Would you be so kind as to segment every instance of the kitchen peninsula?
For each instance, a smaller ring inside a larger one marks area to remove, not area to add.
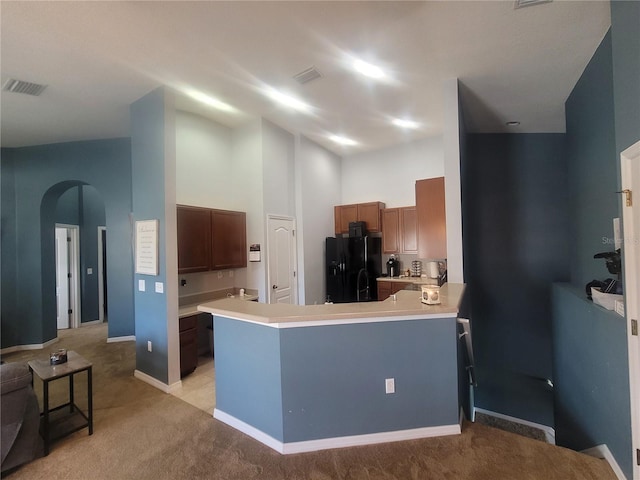
[[[238,429],[283,454],[460,433],[459,377],[461,368],[457,325],[458,307],[464,292],[464,285],[446,284],[441,291],[442,305],[421,304],[419,291],[401,291],[393,301],[319,305],[260,304],[231,298],[200,304],[197,310],[214,315],[216,379],[216,405],[214,417]]]

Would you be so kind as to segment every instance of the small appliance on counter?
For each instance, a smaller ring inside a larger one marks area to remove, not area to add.
[[[421,277],[422,273],[422,262],[419,260],[413,260],[412,263],[411,276],[416,277]]]
[[[400,275],[400,271],[399,262],[395,257],[396,256],[392,254],[391,256],[390,254],[389,260],[386,262],[387,274],[388,277],[396,277]]]
[[[596,280],[587,283],[586,288],[587,297],[592,300],[597,304],[609,310],[614,310],[616,307],[616,301],[621,302],[623,301],[622,271],[620,249],[610,252],[601,252],[594,255],[594,259],[602,258],[605,259],[606,265],[608,272],[616,276],[616,278],[608,278],[602,281]]]

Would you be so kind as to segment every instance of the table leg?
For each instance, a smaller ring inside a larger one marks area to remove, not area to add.
[[[43,381],[43,408],[44,406],[43,415],[43,428],[44,450],[44,454],[46,457],[49,453],[49,395],[49,388],[48,381]]]
[[[93,431],[93,411],[92,388],[92,367],[89,367],[87,374],[87,383],[88,405],[88,415],[89,431],[89,435],[92,435]]]
[[[72,373],[69,377],[69,396],[70,402],[69,400],[70,406],[70,413],[73,413],[74,409],[74,374]]]

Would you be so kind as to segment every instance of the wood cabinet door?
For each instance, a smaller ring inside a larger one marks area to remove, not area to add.
[[[446,242],[446,222],[444,177],[421,180],[416,181],[417,238],[418,244],[418,257],[424,259],[445,259],[447,255]]]
[[[383,209],[381,214],[382,218],[382,249],[384,254],[399,253],[400,249],[400,241],[401,237],[400,230],[400,209],[397,208]]]
[[[391,282],[377,280],[378,301],[382,301],[388,298],[391,294]]]
[[[358,206],[355,204],[351,205],[343,205],[338,207],[339,211],[339,229],[340,227],[339,234],[345,233],[349,233],[349,223],[358,221]]]
[[[371,202],[367,203],[357,204],[357,221],[361,221],[365,222],[367,232],[381,232],[381,211],[384,207],[384,204],[380,202]],[[348,223],[347,225],[347,233],[348,231]]]
[[[195,370],[198,361],[197,340],[197,321],[198,315],[180,318],[179,323],[180,362],[181,378]]]
[[[416,207],[404,207],[399,209],[399,220],[400,242],[401,240],[400,250],[402,253],[417,254],[418,250],[417,229],[417,212]]]
[[[178,273],[180,274],[207,271],[210,269],[211,257],[210,259],[211,243],[211,223],[210,210],[203,208],[177,205],[177,234],[178,256]]]
[[[240,212],[221,210],[211,210],[211,270],[247,267],[246,239],[246,213]]]

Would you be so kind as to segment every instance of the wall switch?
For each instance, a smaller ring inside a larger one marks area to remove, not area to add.
[[[152,343],[153,342],[149,341],[148,340],[147,345],[148,352],[152,352]]]
[[[87,273],[88,275],[92,275],[93,273],[93,269],[91,268],[87,268]]]
[[[390,394],[395,393],[395,379],[393,378],[389,378],[385,379],[385,390],[386,394]]]
[[[163,293],[164,291],[164,287],[162,282],[155,282],[155,292],[158,293]]]
[[[223,277],[223,272],[221,271],[220,270],[217,274],[217,278],[220,279],[224,278]]]
[[[141,279],[138,282],[138,290],[142,292],[144,292],[146,289],[146,285],[145,280]]]

